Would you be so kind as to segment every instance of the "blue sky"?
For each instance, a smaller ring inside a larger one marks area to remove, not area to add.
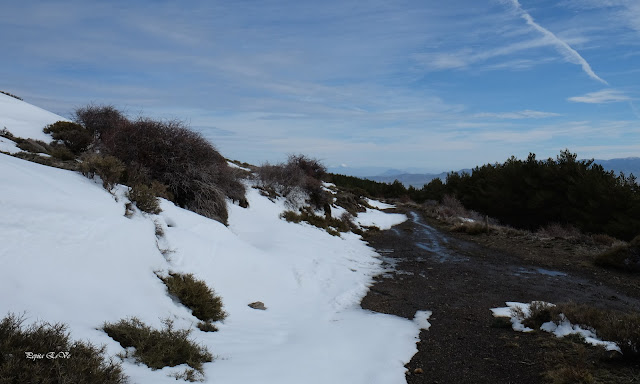
[[[112,104],[132,115],[182,119],[209,138],[226,157],[258,164],[283,160],[289,153],[302,153],[322,159],[329,166],[410,168],[433,172],[472,167],[483,163],[503,161],[512,155],[522,158],[533,152],[544,159],[567,147],[581,158],[640,157],[640,2],[636,0],[568,0],[338,1],[120,1],[3,1],[0,15],[2,59],[0,63],[0,89],[17,94],[29,102],[65,116],[86,103]]]

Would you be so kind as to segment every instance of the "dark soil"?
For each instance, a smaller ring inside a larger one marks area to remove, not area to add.
[[[542,332],[525,333],[515,332],[493,317],[490,308],[504,307],[506,301],[529,302],[539,300],[555,303],[572,301],[610,309],[640,311],[640,286],[638,278],[601,269],[591,264],[588,249],[565,241],[543,242],[520,236],[513,237],[485,234],[475,236],[447,232],[439,222],[425,217],[417,210],[400,208],[410,219],[392,229],[367,236],[368,243],[377,250],[391,271],[379,276],[361,304],[363,308],[412,319],[417,310],[432,310],[430,330],[421,331],[417,352],[407,366],[407,383],[542,383],[548,351],[543,342],[550,336]]]

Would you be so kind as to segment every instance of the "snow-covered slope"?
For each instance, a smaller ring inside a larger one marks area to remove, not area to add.
[[[45,126],[61,120],[68,121],[68,119],[7,95],[0,93],[0,130],[5,128],[15,136],[25,138],[30,138],[47,142],[51,142],[51,137],[42,131]]]
[[[0,295],[0,310],[26,314],[30,322],[37,319],[67,323],[74,339],[87,339],[97,344],[105,344],[110,355],[123,351],[120,345],[98,329],[104,323],[135,316],[151,326],[160,327],[162,318],[171,317],[177,327],[191,327],[196,340],[206,346],[218,359],[205,365],[206,382],[225,383],[405,383],[405,365],[416,351],[415,342],[419,332],[418,322],[362,310],[359,304],[375,274],[381,271],[380,259],[357,235],[350,234],[334,237],[315,227],[285,222],[278,215],[285,209],[283,201],[271,202],[251,188],[248,194],[250,209],[230,205],[229,227],[162,201],[163,212],[158,215],[136,213],[130,218],[125,217],[124,187],[117,188],[114,197],[99,184],[76,173],[43,166],[0,154],[0,289],[7,294]],[[169,271],[192,273],[204,281],[222,297],[228,317],[216,333],[204,333],[195,328],[197,320],[188,309],[172,300],[156,274]],[[185,367],[166,368],[157,372],[125,360],[125,371],[135,383],[176,383],[169,373],[183,371]],[[404,221],[404,215],[390,215],[376,211],[365,220],[383,228]],[[260,312],[247,306],[253,301],[262,301],[269,309]],[[156,225],[162,227],[164,235],[156,238]],[[30,137],[26,128],[15,134]],[[169,249],[168,257],[163,256],[160,249]],[[0,110],[0,120],[6,111]]]

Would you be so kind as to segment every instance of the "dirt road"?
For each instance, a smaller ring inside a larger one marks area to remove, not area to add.
[[[563,269],[523,262],[521,258],[512,254],[490,249],[439,231],[417,212],[400,209],[410,218],[405,223],[370,237],[369,242],[382,256],[390,271],[376,278],[376,282],[362,302],[362,308],[396,315],[411,319],[417,310],[429,310],[433,312],[430,320],[431,328],[420,333],[419,351],[408,364],[407,383],[540,383],[545,351],[539,347],[540,334],[516,333],[509,329],[497,327],[489,308],[504,307],[506,301],[530,302],[537,299],[553,303],[572,301],[578,303],[588,303],[615,309],[640,309],[640,300],[630,296],[587,273],[581,274],[570,268]],[[423,373],[413,373],[419,367]]]

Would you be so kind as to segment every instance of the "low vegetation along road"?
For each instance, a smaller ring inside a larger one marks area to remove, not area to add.
[[[594,377],[605,377],[603,382],[640,382],[640,373],[637,362],[620,364],[613,358],[606,360],[604,349],[585,346],[580,340],[568,341],[540,331],[525,333],[511,331],[509,323],[499,322],[492,315],[490,308],[503,307],[507,301],[529,302],[539,300],[554,303],[572,302],[593,305],[601,308],[626,311],[640,311],[639,288],[637,281],[596,267],[576,256],[584,250],[576,250],[576,246],[563,241],[542,243],[522,236],[507,238],[485,234],[474,236],[446,231],[433,219],[424,216],[418,209],[398,208],[398,212],[406,213],[410,219],[388,231],[383,231],[369,237],[368,241],[382,256],[390,271],[379,276],[361,304],[363,308],[410,318],[419,310],[432,310],[430,330],[421,331],[418,352],[408,364],[407,383],[523,383],[560,382],[582,374],[587,382]],[[573,373],[575,365],[585,368]],[[616,372],[608,381],[609,372]]]

